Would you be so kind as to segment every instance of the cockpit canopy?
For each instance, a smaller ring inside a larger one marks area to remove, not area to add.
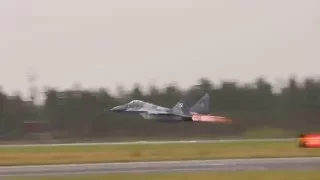
[[[133,100],[128,103],[128,104],[141,103],[143,103],[143,101],[139,100]]]
[[[128,108],[142,108],[143,107],[145,103],[143,101],[139,100],[133,100],[131,101],[127,104]]]

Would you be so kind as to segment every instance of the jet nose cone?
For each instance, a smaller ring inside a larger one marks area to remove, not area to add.
[[[117,106],[110,109],[111,111],[116,112],[124,111],[125,110],[125,106],[121,105],[119,106]]]

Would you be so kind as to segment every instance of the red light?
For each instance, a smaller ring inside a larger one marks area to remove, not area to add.
[[[305,144],[306,147],[312,147],[316,148],[314,147],[320,148],[320,134],[306,134],[305,136],[304,134],[303,140]]]

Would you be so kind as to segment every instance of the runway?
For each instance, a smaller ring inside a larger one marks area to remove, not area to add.
[[[299,139],[295,138],[275,138],[273,139],[267,138],[263,139],[223,139],[203,140],[184,140],[164,141],[139,141],[119,142],[98,142],[78,143],[66,143],[46,144],[48,143],[40,144],[0,144],[0,148],[21,147],[46,147],[65,146],[86,146],[107,145],[128,145],[149,144],[175,144],[196,143],[223,143],[244,142],[281,142],[296,141]]]
[[[174,161],[152,162],[139,162],[117,163],[86,164],[49,165],[37,166],[22,166],[0,167],[0,177],[9,176],[27,176],[60,175],[90,174],[107,173],[130,173],[153,172],[192,171],[224,171],[247,170],[261,170],[284,169],[291,169],[320,168],[320,157],[309,157],[305,158],[274,158],[252,159],[233,159],[211,160]]]

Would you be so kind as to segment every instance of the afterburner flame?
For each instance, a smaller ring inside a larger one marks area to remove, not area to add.
[[[206,115],[193,115],[192,118],[193,121],[205,122],[209,122],[224,123],[230,123],[233,121],[225,117],[220,116]]]

